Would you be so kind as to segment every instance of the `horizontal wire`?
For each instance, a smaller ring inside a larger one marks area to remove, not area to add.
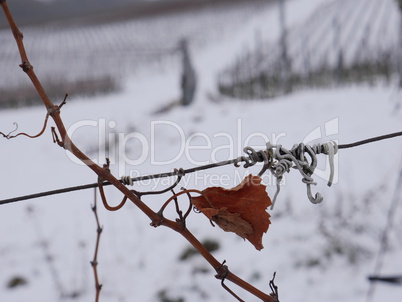
[[[89,184],[71,187],[32,194],[17,197],[1,200],[0,201],[0,205],[47,196],[70,192],[94,188],[98,187],[98,183]],[[348,144],[344,144],[338,145],[338,149],[345,149],[354,147],[378,141],[392,138],[402,136],[402,130],[401,132],[397,132],[367,139]],[[233,159],[191,168],[183,170],[184,174],[194,173],[195,172],[209,169],[228,165],[236,163],[239,159]],[[141,176],[132,178],[132,181],[135,182],[159,178],[163,178],[175,176],[178,174],[174,171],[170,172]],[[104,182],[102,186],[107,186],[112,184],[109,182]]]
[[[379,141],[381,140],[393,138],[398,136],[402,136],[402,130],[401,132],[397,132],[389,134],[376,137],[367,139],[352,143],[348,144],[346,144],[338,145],[338,149],[345,149],[354,147],[369,143]]]
[[[84,185],[70,187],[32,194],[17,197],[1,200],[0,201],[0,205],[21,201],[31,199],[64,193],[94,188],[98,187],[98,183],[93,183]],[[234,159],[206,165],[183,170],[184,174],[189,174],[194,172],[208,169],[227,165],[232,164],[237,160]],[[150,175],[146,175],[132,178],[133,182],[143,181],[153,179],[171,177],[177,175],[177,172],[169,172]],[[111,185],[111,182],[105,182],[101,185],[106,186]]]

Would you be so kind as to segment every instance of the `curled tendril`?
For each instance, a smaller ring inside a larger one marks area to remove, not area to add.
[[[9,139],[11,134],[17,131],[18,129],[18,124],[15,122],[13,122],[13,124],[15,127],[15,129],[11,131],[7,134],[5,134],[2,132],[0,132],[1,135],[5,138]]]
[[[45,118],[44,124],[41,130],[38,134],[34,135],[30,135],[26,133],[22,132],[19,133],[15,135],[10,135],[13,133],[17,131],[18,129],[18,123],[14,122],[13,121],[13,125],[15,126],[15,129],[11,131],[7,134],[5,134],[2,132],[0,132],[0,133],[4,138],[9,139],[15,138],[21,135],[26,136],[30,138],[36,138],[42,135],[44,132],[46,128],[49,116],[49,114],[47,114]]]

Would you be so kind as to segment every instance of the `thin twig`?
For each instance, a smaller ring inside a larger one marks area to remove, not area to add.
[[[189,214],[190,214],[193,207],[192,206],[191,197],[190,193],[187,192],[187,196],[189,200],[189,206],[186,212],[183,217],[184,222],[185,221]]]
[[[229,273],[229,270],[227,265],[225,265],[226,261],[227,260],[224,260],[221,265],[219,269],[218,268],[217,273],[215,276],[216,278],[221,280],[221,286],[234,297],[237,301],[242,302],[246,302],[243,300],[228,287],[224,282],[226,278]]]
[[[30,138],[36,138],[40,136],[45,132],[49,116],[49,114],[46,114],[44,124],[41,130],[38,134],[34,135],[30,135],[26,133],[22,132],[19,133],[15,135],[10,135],[13,133],[18,130],[18,125],[15,121],[13,124],[14,124],[16,128],[7,134],[5,134],[2,132],[0,132],[0,136],[1,134],[4,138],[11,139],[15,138],[19,136],[26,136]]]
[[[176,212],[177,213],[179,218],[176,219],[177,222],[181,222],[184,228],[186,224],[185,219],[183,217],[183,213],[181,209],[179,204],[177,196],[176,198],[175,196],[174,200]],[[174,195],[176,194],[172,188],[172,194]],[[191,202],[190,203],[191,205]]]
[[[97,234],[95,248],[93,260],[90,262],[93,269],[95,282],[95,288],[96,292],[95,297],[95,302],[99,302],[100,293],[102,286],[99,282],[98,269],[98,255],[100,240],[101,234],[104,228],[100,226],[100,224],[97,209],[97,200],[96,189],[94,189],[94,203],[92,207],[91,207],[94,214],[96,220],[97,230]]]
[[[270,295],[274,298],[275,298],[277,302],[279,302],[278,286],[276,286],[275,282],[276,272],[274,272],[272,280],[270,280],[269,285],[271,289],[272,293]]]
[[[99,190],[102,201],[105,208],[110,211],[116,211],[122,208],[125,204],[127,200],[127,196],[124,196],[121,202],[116,206],[110,206],[108,202],[107,201],[106,196],[103,189],[103,185],[102,182],[99,182]]]
[[[5,134],[2,132],[0,132],[0,136],[1,134],[4,138],[11,139],[15,138],[19,136],[26,136],[30,138],[36,138],[40,136],[45,132],[49,116],[50,116],[49,111],[46,115],[45,119],[44,124],[41,130],[38,134],[34,135],[30,135],[26,133],[22,132],[15,135],[10,135],[13,133],[17,131],[18,129],[18,125],[15,121],[13,124],[14,124],[16,128],[8,133],[9,134]],[[62,102],[58,107],[59,111],[62,107],[62,106],[66,104],[66,99],[67,101],[68,94],[65,94],[65,96]],[[54,128],[52,126],[52,132]]]
[[[380,242],[380,246],[375,262],[374,271],[373,275],[378,275],[382,269],[384,260],[384,256],[388,249],[389,234],[392,229],[395,222],[395,218],[398,207],[400,203],[402,191],[401,186],[402,188],[402,165],[400,165],[399,170],[399,175],[395,187],[393,195],[387,215],[387,219],[386,224],[382,232]],[[374,296],[376,285],[374,282],[371,282],[366,297],[366,302],[372,301]]]
[[[237,301],[242,302],[246,302],[243,300],[235,293],[224,283],[225,279],[222,279],[221,282],[221,286],[233,296]]]
[[[50,241],[46,237],[42,228],[40,220],[35,213],[35,209],[31,207],[28,208],[28,213],[34,225],[34,230],[36,231],[39,241],[39,246],[43,254],[43,258],[49,270],[50,276],[54,283],[55,287],[58,292],[61,299],[66,298],[68,295],[64,287],[61,277],[60,272],[57,267],[55,262],[55,258],[51,251]]]
[[[202,195],[203,195],[203,192],[199,190],[194,189],[190,189],[188,190],[184,190],[177,193],[172,196],[162,205],[161,209],[157,212],[159,215],[163,215],[163,213],[168,204],[173,200],[174,200],[179,196],[183,194],[196,193]]]

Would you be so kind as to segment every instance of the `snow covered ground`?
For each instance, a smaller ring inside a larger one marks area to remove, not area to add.
[[[246,23],[241,31],[206,46],[193,59],[200,80],[194,105],[157,115],[151,113],[179,96],[179,66],[162,72],[151,69],[128,79],[120,93],[92,99],[77,99],[73,95],[62,111],[62,116],[78,146],[102,164],[105,155],[99,147],[106,143],[116,154],[111,154],[112,172],[119,176],[165,172],[239,156],[244,145],[262,146],[267,138],[290,149],[294,143],[315,139],[322,142],[330,139],[345,143],[401,130],[400,95],[396,86],[357,86],[335,90],[307,91],[266,101],[244,101],[223,99],[219,102],[211,102],[207,95],[215,91],[215,75],[236,56],[236,51],[254,39],[255,30],[261,28],[273,37],[277,34],[277,11],[263,11]],[[264,249],[260,252],[237,236],[212,227],[207,219],[200,214],[192,213],[188,219],[188,227],[198,238],[218,241],[221,247],[212,254],[220,261],[226,260],[231,270],[265,292],[269,292],[268,282],[276,270],[281,301],[365,301],[369,286],[367,276],[372,273],[380,245],[380,238],[387,221],[388,210],[394,196],[401,188],[395,186],[401,170],[401,138],[389,140],[339,151],[337,183],[328,189],[325,179],[315,176],[318,185],[312,190],[321,192],[325,199],[321,205],[312,205],[307,199],[305,186],[296,170],[287,175],[274,210],[270,211],[272,224],[263,240]],[[87,190],[1,206],[0,221],[0,301],[91,301],[94,296],[93,274],[89,262],[93,256],[96,233],[96,225],[90,206],[93,202],[93,190]],[[195,256],[179,262],[180,255],[190,246],[180,236],[165,228],[151,228],[147,218],[132,205],[126,205],[121,211],[111,213],[99,207],[100,220],[103,227],[99,256],[99,276],[103,286],[101,296],[102,301],[182,301],[230,301],[234,300],[220,285],[212,270],[201,257]],[[34,140],[23,137],[8,141],[1,140],[1,199],[69,186],[96,182],[96,176],[87,168],[76,163],[61,149],[53,144],[49,129],[41,137]],[[244,169],[227,166],[186,176],[181,186],[200,189],[216,185],[231,188],[248,172]],[[45,112],[43,107],[0,111],[0,130],[7,133],[17,121],[19,130],[34,133],[41,128]],[[402,242],[399,234],[402,229],[402,212],[400,208],[396,213],[381,274],[400,275],[402,271]],[[296,0],[287,4],[291,22],[301,21],[320,3],[329,1]],[[378,284],[372,301],[401,301],[402,287]],[[145,197],[152,208],[158,209],[168,195]],[[144,190],[167,187],[160,179],[160,183],[136,184],[135,189]],[[27,281],[25,285],[7,288],[8,281],[17,277]],[[268,174],[264,178],[270,197],[275,193],[275,186]],[[109,202],[117,202],[122,196],[108,187]],[[227,282],[230,287],[246,301],[256,301]],[[319,169],[325,171],[325,156],[320,155]],[[250,173],[258,174],[260,165],[250,169]],[[200,146],[197,151],[188,147]]]

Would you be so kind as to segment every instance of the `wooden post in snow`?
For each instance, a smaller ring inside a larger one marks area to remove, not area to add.
[[[284,94],[290,91],[291,88],[289,84],[290,68],[290,64],[288,56],[287,43],[287,36],[286,21],[285,0],[279,0],[280,20],[280,26],[281,34],[280,38],[281,56],[280,60],[281,60],[280,64],[281,68],[280,81],[281,90]]]

